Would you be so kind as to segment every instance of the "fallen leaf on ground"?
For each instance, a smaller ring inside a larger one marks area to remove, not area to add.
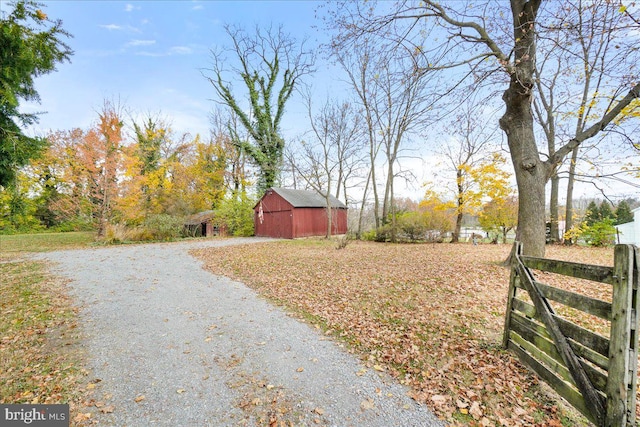
[[[470,410],[469,408],[469,412],[474,418],[474,419],[478,420],[483,416],[483,412],[478,401],[472,403]]]
[[[440,405],[445,403],[449,400],[449,396],[443,395],[435,395],[431,397],[431,399],[435,404]]]
[[[334,339],[353,353],[358,354],[370,369],[381,368],[412,390],[411,396],[418,402],[427,404],[439,418],[457,425],[461,409],[467,410],[475,425],[483,425],[488,420],[494,425],[522,426],[551,425],[566,415],[576,425],[580,425],[569,412],[552,410],[557,401],[553,394],[541,390],[535,377],[510,353],[502,351],[501,342],[504,324],[505,297],[509,286],[509,270],[498,265],[509,255],[510,245],[473,245],[457,244],[415,245],[354,242],[344,251],[336,251],[330,241],[311,240],[303,242],[272,242],[223,248],[211,248],[193,251],[213,273],[239,279],[263,296],[280,302],[297,318],[313,318],[312,324]],[[600,265],[613,265],[613,250],[608,249],[556,246],[548,246],[546,257]],[[593,284],[568,282],[546,275],[543,282],[603,300],[611,297],[600,295],[602,289],[610,293],[610,287]],[[353,373],[359,376],[365,375],[365,369]]]
[[[361,402],[361,408],[364,410],[369,410],[374,408],[375,407],[373,399],[369,398],[367,398],[367,399]]]

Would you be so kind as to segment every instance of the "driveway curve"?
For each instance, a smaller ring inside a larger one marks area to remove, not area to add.
[[[92,417],[99,426],[334,426],[427,427],[444,425],[426,408],[405,395],[408,390],[384,373],[369,369],[339,344],[323,336],[319,331],[287,315],[283,310],[270,304],[242,283],[204,271],[200,261],[188,254],[189,249],[259,243],[267,239],[248,238],[123,246],[51,252],[37,256],[53,262],[52,272],[70,279],[71,292],[80,307],[81,343],[86,351],[95,397],[100,407]]]

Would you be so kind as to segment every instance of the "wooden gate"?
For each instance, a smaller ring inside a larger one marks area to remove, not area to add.
[[[598,426],[610,427],[635,426],[638,344],[638,267],[640,263],[640,251],[632,245],[619,245],[615,247],[613,268],[522,256],[522,244],[517,242],[514,249],[505,323],[503,346],[515,352],[523,363],[533,370],[565,399]],[[531,270],[539,270],[599,282],[613,287],[611,301],[604,301],[544,284],[538,281]],[[550,300],[609,321],[610,333],[607,338],[558,315],[552,306]]]

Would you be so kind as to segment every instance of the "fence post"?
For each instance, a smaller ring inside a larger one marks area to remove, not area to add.
[[[616,245],[614,253],[614,278],[612,304],[610,341],[609,352],[609,365],[606,392],[607,393],[605,427],[620,427],[627,425],[627,409],[630,378],[630,362],[635,364],[636,360],[630,361],[631,331],[633,288],[634,248],[630,245]],[[635,420],[634,413],[631,420]]]
[[[522,242],[515,241],[509,257],[510,263],[510,278],[508,294],[507,306],[506,310],[504,331],[503,338],[503,348],[507,349],[509,340],[512,306],[512,302],[516,295],[517,290],[516,286],[516,282],[519,278],[516,273],[516,269],[514,268],[515,258],[517,255],[521,255],[522,251]]]
[[[627,400],[627,427],[636,427],[636,417],[635,413],[636,405],[637,373],[638,347],[638,331],[640,328],[640,314],[638,310],[640,305],[640,249],[635,246],[631,246],[633,263],[632,268],[633,277],[632,286],[632,298],[630,303],[631,307],[631,330],[629,356],[630,360],[629,373],[631,381],[631,386],[628,393]]]

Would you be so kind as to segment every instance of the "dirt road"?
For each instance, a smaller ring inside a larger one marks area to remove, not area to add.
[[[94,396],[109,409],[106,414],[96,410],[94,415],[98,425],[113,426],[336,426],[425,427],[442,425],[427,409],[406,396],[407,390],[385,374],[364,367],[356,357],[312,327],[293,318],[264,300],[243,284],[204,271],[199,261],[187,253],[189,249],[218,245],[259,244],[261,239],[251,238],[144,245],[132,245],[53,252],[38,256],[54,262],[54,273],[70,278],[72,293],[81,308],[80,323],[90,371],[95,381]]]

